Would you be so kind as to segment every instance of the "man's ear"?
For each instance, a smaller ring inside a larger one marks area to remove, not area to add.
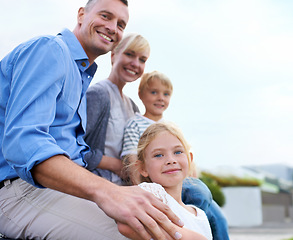
[[[85,11],[84,7],[80,7],[78,11],[77,20],[78,24],[82,24],[85,12]]]

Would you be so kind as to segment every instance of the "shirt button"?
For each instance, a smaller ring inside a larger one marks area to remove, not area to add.
[[[84,62],[83,62],[80,64],[84,67],[86,67],[86,63]]]

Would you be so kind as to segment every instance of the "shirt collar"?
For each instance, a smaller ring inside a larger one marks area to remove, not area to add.
[[[58,35],[62,35],[71,53],[73,58],[77,63],[81,71],[86,71],[90,76],[94,76],[95,73],[97,69],[97,64],[94,62],[90,67],[89,64],[88,58],[83,48],[80,43],[76,37],[73,32],[72,33],[69,29],[65,29],[60,33],[58,33]]]

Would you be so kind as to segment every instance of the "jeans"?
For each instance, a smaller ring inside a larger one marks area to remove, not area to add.
[[[213,240],[229,240],[228,225],[226,220],[220,208],[216,202],[212,198],[211,192],[208,188],[200,179],[189,177],[184,180],[183,184],[182,195],[182,199],[185,204],[191,204],[196,206],[204,210],[208,218],[211,228],[213,236]]]

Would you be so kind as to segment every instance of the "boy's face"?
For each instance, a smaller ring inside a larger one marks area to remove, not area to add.
[[[146,111],[144,116],[155,121],[156,121],[160,120],[163,116],[163,112],[168,108],[171,96],[171,92],[169,88],[162,84],[160,80],[156,79],[154,79],[144,91],[140,93],[140,98],[142,101],[145,107]]]

